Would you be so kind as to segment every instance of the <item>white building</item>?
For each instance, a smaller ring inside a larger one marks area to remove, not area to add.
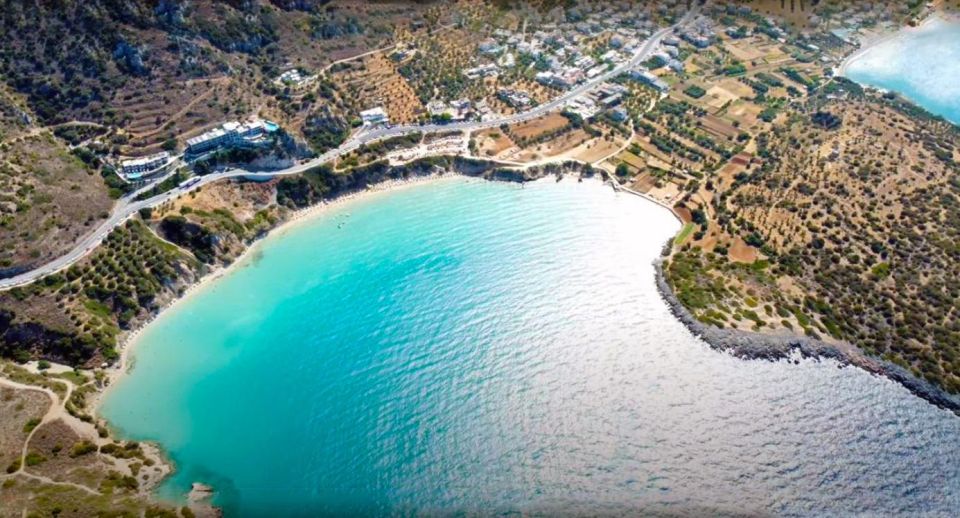
[[[658,77],[646,69],[635,69],[630,71],[631,78],[646,84],[656,89],[661,92],[665,92],[669,90],[669,85],[663,81]]]
[[[254,119],[243,123],[235,121],[225,122],[219,127],[187,140],[187,154],[195,155],[223,147],[238,145],[257,145],[266,134],[275,132],[279,127],[271,122],[258,119]]]
[[[592,118],[600,111],[595,102],[589,96],[581,95],[569,101],[565,106],[566,110],[579,116],[585,120]]]
[[[499,90],[498,95],[504,102],[515,108],[525,107],[531,104],[532,100],[526,92],[504,88]]]
[[[591,79],[598,76],[607,71],[607,65],[599,65],[593,68],[592,68],[586,72],[587,77]]]
[[[614,50],[609,50],[601,56],[601,60],[605,62],[612,63],[617,63],[622,60],[622,56],[618,51]]]
[[[498,74],[499,68],[494,64],[487,64],[464,70],[464,75],[470,79],[477,79],[477,78],[490,76]]]
[[[121,162],[121,171],[124,177],[130,180],[135,180],[147,175],[157,172],[169,165],[172,161],[168,152],[161,152],[161,153],[139,158],[127,160]]]
[[[187,153],[194,154],[202,153],[230,143],[235,136],[235,132],[230,132],[223,127],[219,127],[187,140]]]
[[[369,125],[385,124],[389,123],[389,118],[387,113],[382,106],[359,112],[364,124]]]
[[[279,86],[288,86],[295,89],[299,89],[307,86],[316,80],[318,76],[316,75],[307,76],[299,69],[294,68],[284,72],[273,81]]]

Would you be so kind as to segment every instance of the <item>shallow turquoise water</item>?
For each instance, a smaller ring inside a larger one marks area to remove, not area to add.
[[[919,400],[894,383],[828,362],[747,362],[711,350],[672,318],[655,289],[651,262],[679,225],[664,209],[593,182],[545,181],[525,186],[457,178],[366,196],[268,239],[237,269],[169,310],[146,329],[135,351],[136,368],[107,395],[102,412],[127,438],[159,440],[180,468],[161,493],[179,499],[194,480],[214,484],[229,516],[470,513],[609,514],[655,510],[679,513],[754,512],[800,515],[861,513],[955,515],[960,503],[960,419]]]
[[[917,29],[906,29],[897,37],[867,50],[862,56],[850,63],[845,76],[860,83],[899,93],[931,112],[940,115],[956,124],[960,124],[960,23],[935,20]]]

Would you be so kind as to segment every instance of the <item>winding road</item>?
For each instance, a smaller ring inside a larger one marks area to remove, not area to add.
[[[137,196],[156,185],[151,184],[122,198],[107,219],[102,222],[97,229],[83,238],[66,254],[36,268],[5,279],[0,280],[0,290],[5,290],[31,283],[40,278],[67,268],[85,256],[98,246],[115,227],[123,223],[144,208],[157,206],[198,188],[224,179],[240,177],[255,179],[299,174],[331,161],[354,150],[363,145],[374,141],[416,133],[433,133],[457,131],[469,132],[532,120],[562,107],[571,100],[595,89],[605,82],[637,66],[647,59],[668,34],[691,20],[699,12],[699,6],[695,6],[674,25],[661,29],[649,37],[635,53],[631,59],[543,104],[524,112],[489,121],[469,121],[441,124],[408,125],[388,127],[364,128],[339,147],[328,151],[313,159],[284,169],[266,172],[255,172],[237,168],[216,172],[200,177],[199,181],[184,188],[178,187],[144,200],[136,200]]]

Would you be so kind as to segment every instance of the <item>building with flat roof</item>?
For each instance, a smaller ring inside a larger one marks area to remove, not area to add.
[[[135,180],[161,170],[172,162],[169,152],[162,152],[152,155],[134,159],[125,160],[121,162],[121,171],[124,177],[130,180]]]
[[[648,85],[656,89],[661,92],[665,92],[669,90],[669,85],[648,70],[644,69],[635,69],[630,71],[630,77],[633,79]]]
[[[364,124],[370,125],[383,124],[389,123],[389,116],[383,107],[377,107],[359,112]]]
[[[500,68],[496,65],[491,63],[463,70],[464,75],[471,79],[476,79],[481,77],[485,77],[497,74]]]
[[[529,106],[532,102],[529,94],[523,91],[503,88],[498,91],[498,97],[512,107],[517,108]]]
[[[202,134],[187,140],[187,154],[195,155],[223,147],[239,145],[257,145],[264,136],[279,129],[277,125],[271,122],[258,119],[253,119],[243,123],[232,121],[225,122],[221,126],[208,131]]]
[[[564,107],[565,111],[575,114],[585,120],[589,119],[595,116],[600,110],[593,99],[586,95],[580,95],[567,102]]]
[[[308,85],[317,79],[317,75],[306,76],[300,69],[294,68],[281,73],[274,81],[274,83],[279,86],[286,86],[294,88],[301,88]]]
[[[222,127],[218,127],[192,138],[186,140],[187,146],[187,153],[196,154],[205,152],[226,144],[233,138],[233,135]]]

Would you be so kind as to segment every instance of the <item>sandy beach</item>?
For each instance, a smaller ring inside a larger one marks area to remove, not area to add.
[[[91,397],[91,412],[99,418],[99,407],[107,391],[116,385],[135,365],[135,359],[132,354],[144,329],[177,303],[187,300],[221,278],[235,268],[242,268],[248,259],[254,255],[266,237],[280,235],[329,211],[358,200],[366,198],[374,194],[394,191],[415,185],[463,177],[456,173],[447,173],[411,177],[401,180],[391,180],[375,184],[363,190],[351,192],[300,210],[291,212],[287,219],[268,232],[266,236],[252,243],[228,266],[219,265],[212,267],[211,271],[186,287],[182,294],[165,302],[147,319],[131,330],[121,334],[118,341],[119,359],[115,364],[104,369],[106,376],[106,387]]]
[[[960,21],[958,16],[938,11],[928,16],[915,26],[906,26],[893,30],[885,30],[869,33],[860,40],[860,47],[845,58],[835,70],[835,75],[846,77],[849,67],[856,61],[878,46],[893,41],[905,38],[911,34],[924,30],[931,24],[938,23],[955,23]]]

